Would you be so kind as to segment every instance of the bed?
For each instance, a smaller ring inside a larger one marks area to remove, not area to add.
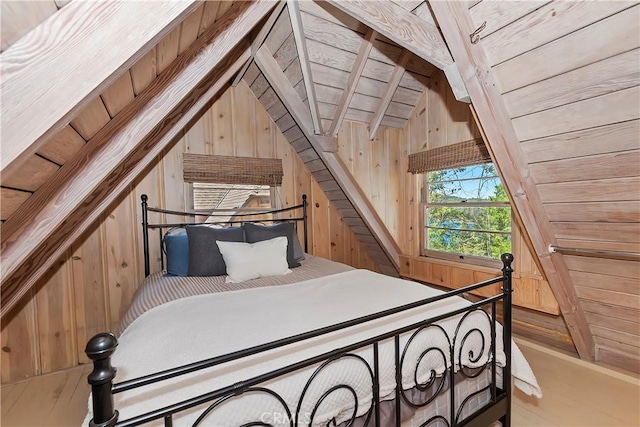
[[[144,195],[142,208],[146,278],[135,294],[133,303],[123,319],[119,337],[109,333],[98,334],[87,343],[87,353],[94,363],[94,369],[87,379],[93,388],[86,422],[93,426],[171,425],[250,426],[441,426],[510,424],[511,382],[528,394],[542,395],[528,364],[511,339],[511,254],[502,255],[502,276],[447,293],[416,283],[351,267],[305,254],[305,260],[288,274],[231,283],[224,276],[204,277],[174,277],[161,273],[149,274],[149,232],[192,225],[188,223],[149,224],[148,212],[184,216],[193,214],[150,208]],[[306,197],[299,206],[267,213],[271,222],[293,222],[301,224],[305,253],[307,249]],[[460,295],[502,282],[502,292],[473,304]],[[229,224],[251,223],[251,215],[233,217]],[[504,327],[496,321],[498,304],[502,305]]]

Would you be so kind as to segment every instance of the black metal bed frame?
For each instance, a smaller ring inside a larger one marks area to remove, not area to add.
[[[401,404],[417,409],[426,406],[441,394],[449,393],[450,412],[447,418],[441,415],[434,416],[420,425],[425,427],[439,420],[450,427],[461,426],[487,426],[498,420],[506,427],[511,425],[511,333],[512,254],[502,254],[502,276],[451,291],[444,294],[285,338],[167,370],[114,384],[116,370],[111,364],[111,358],[119,342],[112,333],[101,333],[90,339],[85,352],[95,365],[87,380],[92,388],[93,416],[90,427],[135,426],[163,418],[165,426],[173,426],[173,414],[204,404],[210,403],[193,425],[199,425],[214,410],[229,400],[247,393],[262,393],[270,395],[280,404],[290,427],[298,426],[302,401],[314,378],[328,365],[342,358],[349,358],[363,363],[371,376],[373,399],[366,413],[365,426],[380,426],[379,362],[378,358],[380,341],[393,339],[396,383],[393,404],[395,408],[395,427],[401,427]],[[425,319],[416,323],[300,361],[292,365],[256,376],[198,396],[121,421],[113,400],[114,394],[146,386],[180,376],[369,322],[497,284],[502,283],[501,292],[454,311]],[[416,361],[405,361],[405,356],[414,338],[428,328],[445,335],[449,346],[450,367],[439,377],[432,367],[428,381],[421,383],[417,380],[418,369],[427,354],[438,354],[446,364],[446,355],[437,347],[424,348]],[[262,383],[314,365],[318,365],[305,386],[296,409],[289,408],[283,398]],[[456,374],[466,378],[476,378],[490,368],[491,384],[462,398],[460,405],[456,403]],[[497,387],[496,342],[497,304],[501,300],[503,311],[502,337],[506,362],[502,369],[503,387]],[[402,372],[406,362],[415,363],[414,376],[417,390],[431,393],[424,401],[414,402],[406,393],[402,384]],[[146,196],[142,196],[146,270],[148,266],[148,228],[169,228],[186,224],[148,224],[147,211],[183,215],[188,213],[148,208]],[[457,336],[463,324],[473,312],[482,313],[490,325],[491,339],[487,344],[479,326],[474,326],[461,337]],[[340,384],[329,388],[317,401],[311,414],[311,422],[322,402],[337,390],[347,391],[353,396],[355,409],[345,427],[351,426],[356,418],[359,397],[349,384]],[[490,403],[464,419],[460,419],[465,405],[473,396],[490,392]],[[437,322],[455,316],[461,316],[452,338]],[[481,343],[479,348],[465,347],[465,343],[472,334],[480,334]],[[368,348],[373,350],[373,366],[354,351]],[[463,360],[464,353],[472,364],[478,362],[486,352],[489,361],[479,367],[466,366]],[[306,196],[302,204],[284,211],[303,208],[306,252]],[[272,426],[261,419],[241,426]],[[411,334],[403,350],[400,344],[400,335]]]
[[[149,276],[150,272],[149,245],[149,230],[155,229],[159,230],[159,235],[160,247],[163,247],[163,238],[165,229],[179,228],[191,225],[203,225],[203,223],[162,223],[150,224],[148,218],[148,213],[151,212],[177,216],[202,217],[209,218],[218,216],[230,216],[213,213],[184,212],[150,207],[148,205],[148,195],[141,195],[142,217],[143,245],[145,277]],[[207,222],[206,225],[227,225],[247,223],[265,223],[292,222],[297,226],[298,221],[303,223],[303,229],[304,251],[308,252],[307,196],[303,193],[301,204],[285,208],[242,214],[236,213],[232,214],[234,218],[249,218],[261,215],[270,214],[278,214],[298,210],[302,211],[302,217],[284,218],[261,219],[255,220],[249,219],[245,219],[217,222]],[[161,252],[161,269],[164,270],[164,254]],[[235,209],[228,209],[233,212],[238,211]],[[226,210],[216,210],[217,213]]]

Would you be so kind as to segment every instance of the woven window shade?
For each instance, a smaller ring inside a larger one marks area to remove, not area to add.
[[[409,155],[409,163],[408,172],[415,174],[433,171],[486,163],[492,161],[488,151],[482,139],[472,140],[437,148]]]
[[[183,177],[185,182],[196,182],[230,184],[245,184],[279,186],[282,182],[283,174],[282,159],[276,159],[227,156],[184,153],[183,158]]]

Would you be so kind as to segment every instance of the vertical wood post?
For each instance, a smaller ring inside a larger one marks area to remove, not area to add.
[[[111,364],[111,357],[115,350],[118,344],[116,337],[110,333],[100,333],[91,338],[87,344],[85,351],[87,355],[93,362],[93,370],[88,377],[88,382],[91,386],[92,390],[92,399],[93,417],[89,423],[89,427],[114,427],[118,419],[118,411],[114,410],[112,390],[112,382],[116,374],[116,370]]]
[[[507,397],[507,402],[506,413],[501,420],[503,426],[507,427],[511,427],[511,369],[512,325],[512,277],[513,269],[511,265],[514,259],[512,253],[506,253],[501,255],[501,259],[503,263],[503,283],[502,290],[504,295],[503,304],[503,337],[504,349],[506,360],[503,372],[503,387]]]

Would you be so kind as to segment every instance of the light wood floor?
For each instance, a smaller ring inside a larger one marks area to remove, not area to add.
[[[543,393],[543,399],[536,399],[525,395],[517,389],[514,393],[512,420],[514,426],[574,426],[578,427],[595,426],[640,427],[640,378],[630,373],[623,373],[601,367],[520,339],[515,340],[528,361],[538,381]]]
[[[640,426],[640,382],[638,377],[589,364],[568,356],[522,340],[516,341],[530,363],[545,396],[539,400],[525,396],[519,391],[515,391],[513,407],[513,426],[527,426],[604,426],[633,427]],[[86,376],[90,370],[90,366],[82,366],[57,373],[38,377],[16,384],[1,386],[1,425],[6,427],[19,426],[79,426],[86,415],[89,387],[86,383]]]

